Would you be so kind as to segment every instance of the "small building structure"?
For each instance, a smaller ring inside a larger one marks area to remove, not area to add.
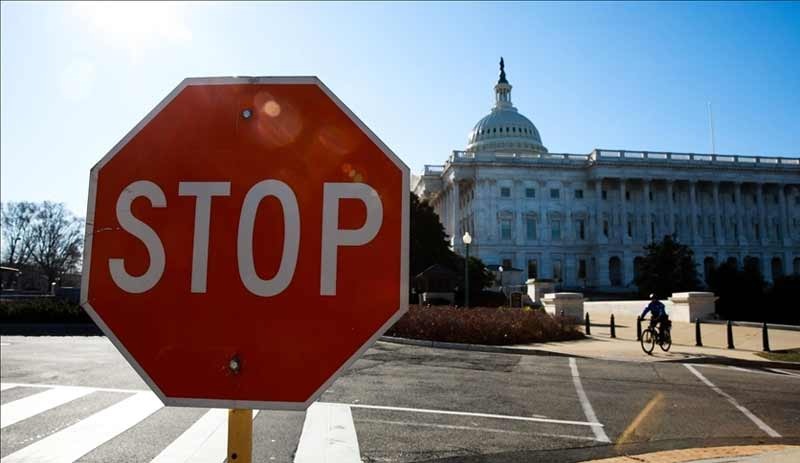
[[[446,267],[439,264],[435,264],[430,266],[414,277],[414,288],[419,296],[421,304],[434,303],[438,301],[446,301],[453,305],[455,301],[455,293],[458,280],[458,277],[454,271]]]

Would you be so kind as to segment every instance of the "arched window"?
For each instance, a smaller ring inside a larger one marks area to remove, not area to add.
[[[642,270],[642,266],[644,262],[644,258],[640,256],[636,256],[633,261],[634,275],[634,281],[638,280]]]
[[[775,256],[771,261],[771,270],[772,274],[771,275],[773,280],[777,278],[782,277],[784,273],[783,268],[783,264],[781,258]]]
[[[614,256],[609,259],[609,275],[611,286],[616,287],[622,286],[622,275],[621,262],[619,257]]]
[[[713,257],[706,257],[703,262],[704,277],[704,281],[705,281],[707,285],[710,284],[710,278],[713,271],[715,267],[715,261]]]

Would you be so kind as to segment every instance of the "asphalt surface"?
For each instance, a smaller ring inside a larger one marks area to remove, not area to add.
[[[767,443],[800,444],[800,366],[788,366],[772,371],[769,364],[717,365],[695,360],[690,368],[681,362],[639,363],[550,356],[471,352],[385,343],[376,344],[320,398],[324,404],[344,404],[355,430],[351,443],[362,461],[391,462],[429,461],[448,462],[574,461],[660,450],[722,445]],[[224,461],[226,451],[207,436],[194,439],[188,430],[197,428],[209,411],[197,408],[163,408],[125,425],[125,416],[116,419],[122,423],[107,441],[94,444],[84,442],[80,426],[148,387],[109,342],[103,337],[1,337],[0,342],[0,402],[4,421],[20,413],[23,418],[0,429],[0,457],[4,461],[35,461],[29,451],[57,452],[57,436],[68,435],[71,447],[89,446],[78,462],[128,462],[151,461],[170,446],[191,452],[189,461]],[[294,461],[298,448],[317,441],[310,431],[301,440],[307,413],[262,411],[254,419],[254,461]],[[86,394],[31,415],[13,403],[36,403],[38,394],[67,386],[92,387]]]

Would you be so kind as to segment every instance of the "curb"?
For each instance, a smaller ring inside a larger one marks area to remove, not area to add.
[[[800,326],[795,325],[775,324],[767,322],[767,325],[770,330],[774,329],[778,330],[793,331],[800,331]],[[731,321],[732,326],[739,326],[757,328],[762,328],[763,323],[759,322],[737,321]],[[701,320],[701,324],[712,324],[723,325],[727,324],[727,320]]]
[[[475,344],[444,342],[396,337],[390,336],[381,336],[379,340],[385,342],[397,344],[446,349],[455,350],[492,353],[499,353],[529,355],[544,356],[569,357],[576,357],[573,355],[565,354],[529,348],[522,348],[507,346],[499,346]]]

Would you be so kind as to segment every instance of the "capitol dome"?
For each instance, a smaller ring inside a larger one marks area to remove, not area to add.
[[[511,152],[520,153],[546,153],[547,149],[543,146],[539,132],[533,123],[513,106],[510,99],[511,86],[506,79],[503,59],[501,58],[499,79],[495,87],[496,102],[490,113],[477,122],[469,134],[466,151],[474,152],[481,151]]]

